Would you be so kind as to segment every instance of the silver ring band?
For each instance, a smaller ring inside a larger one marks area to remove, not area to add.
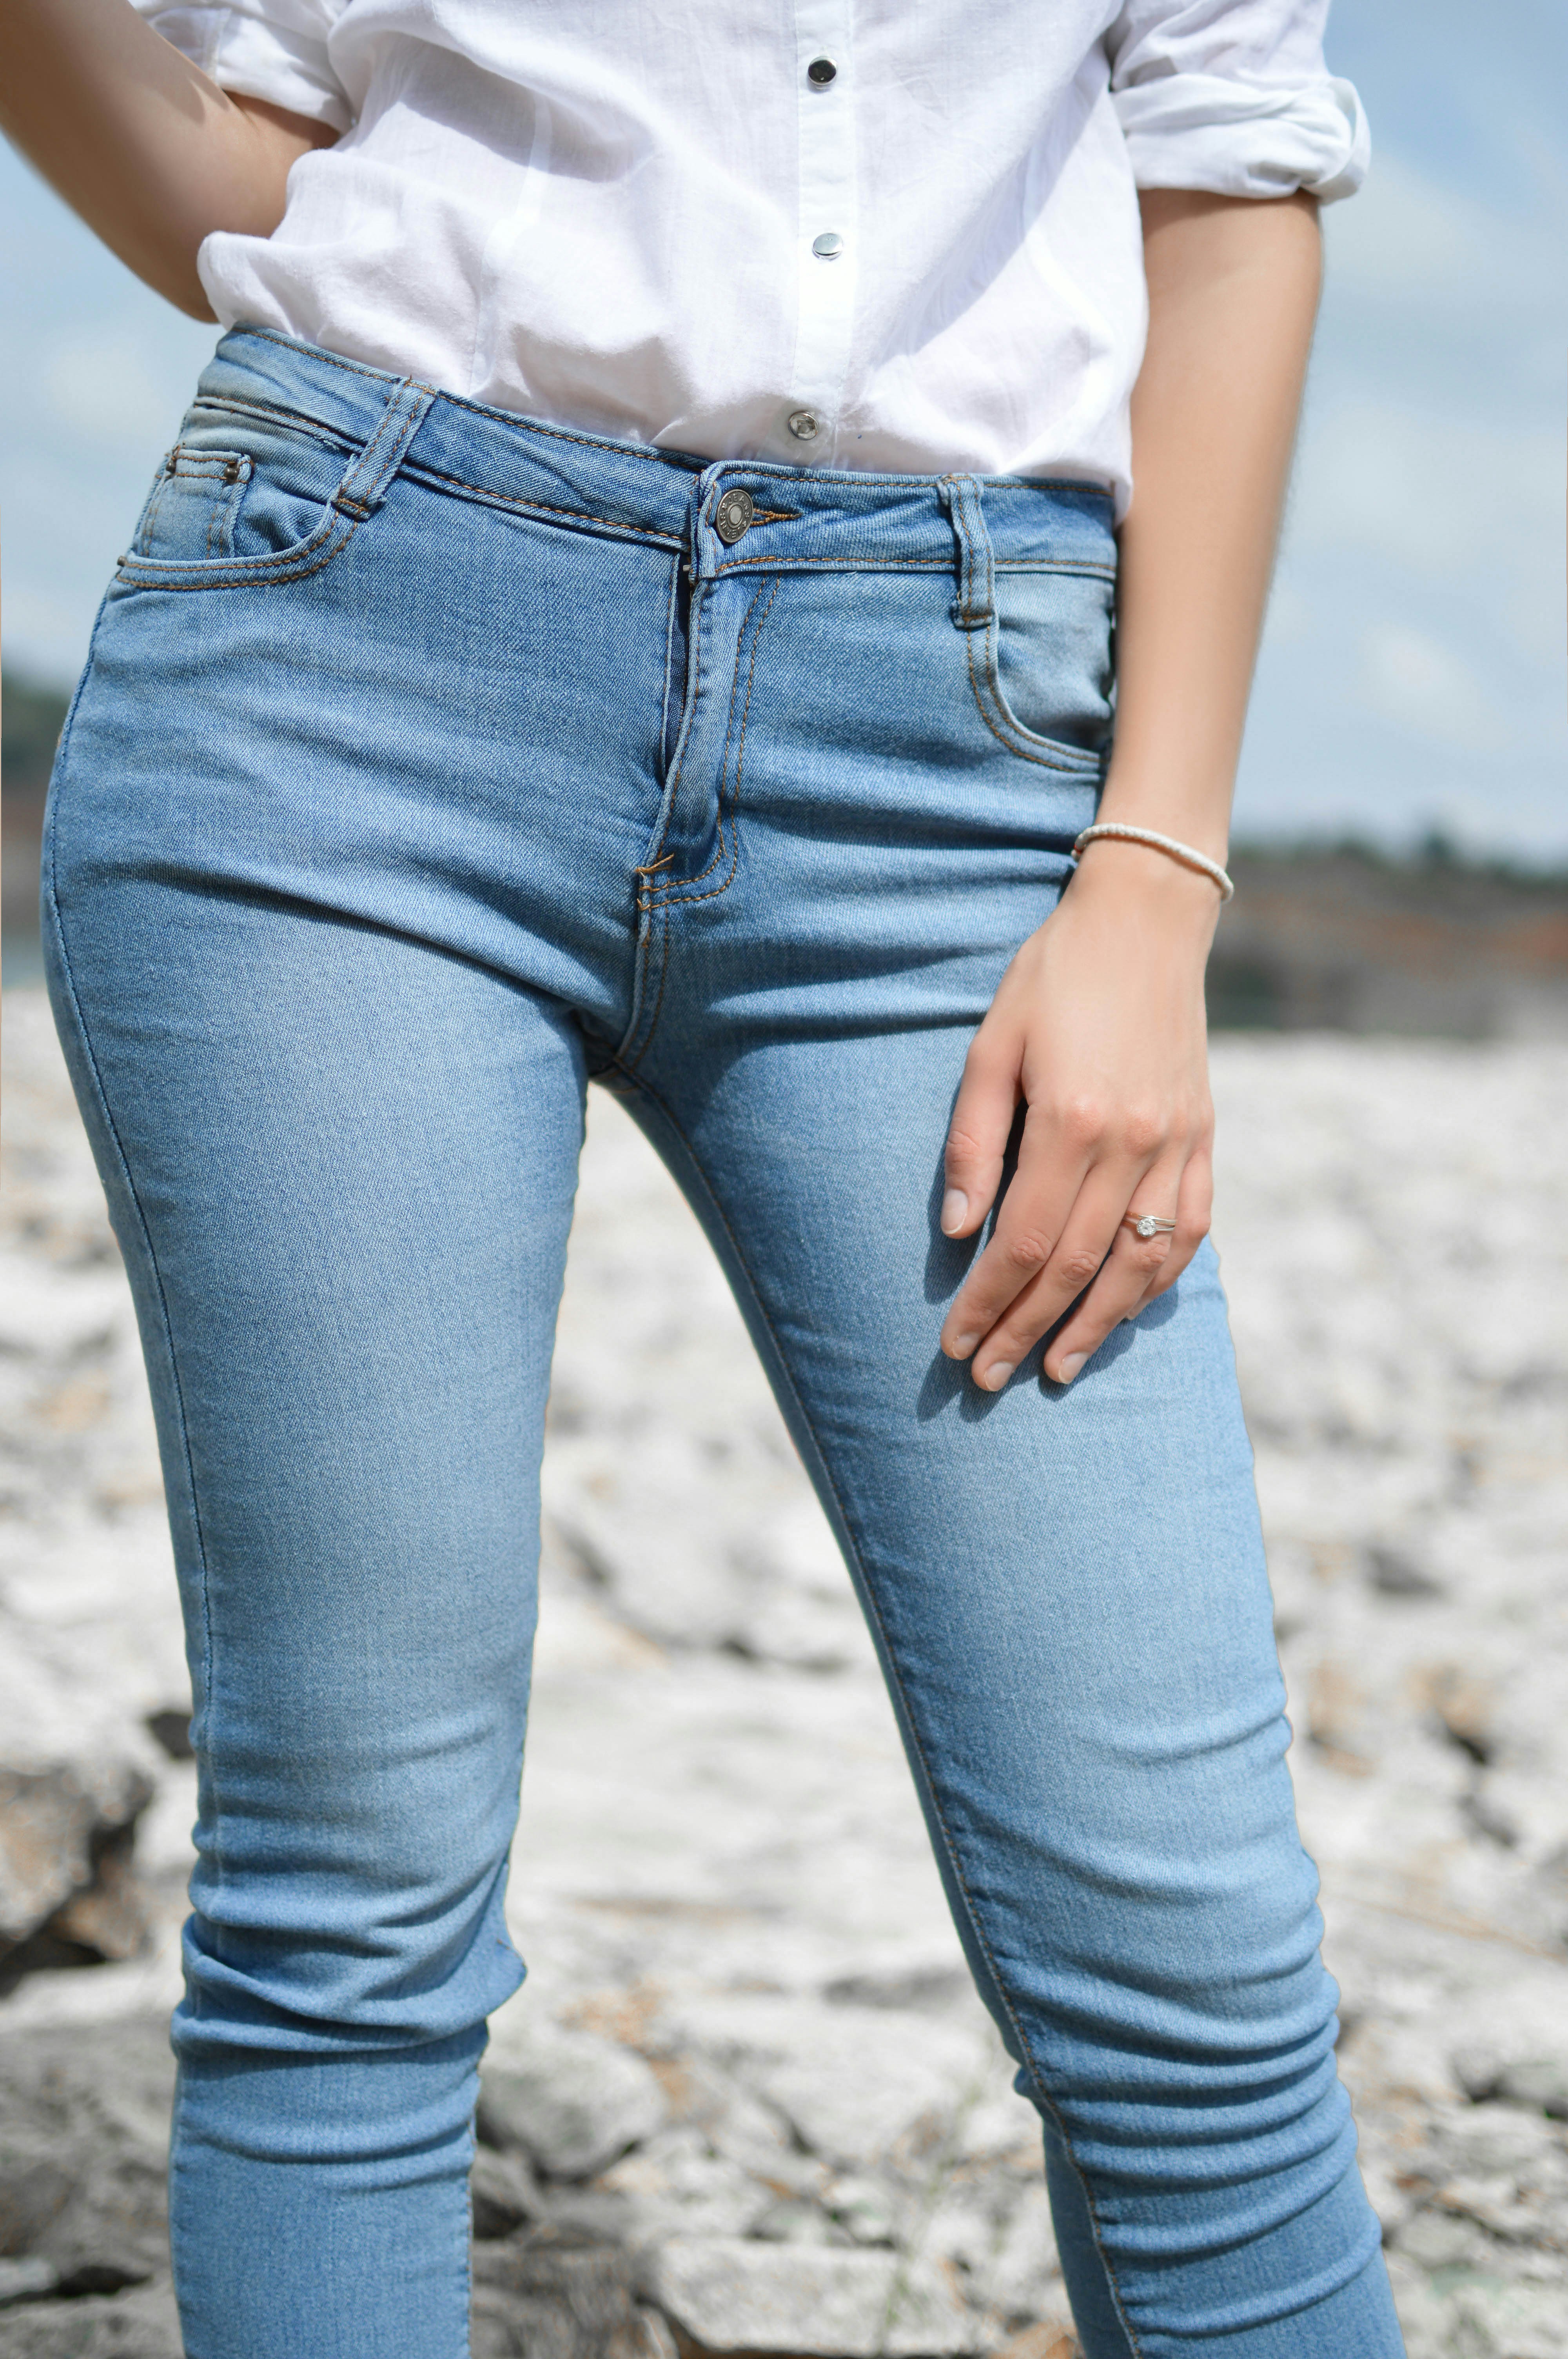
[[[1130,1225],[1140,1238],[1147,1240],[1160,1234],[1172,1234],[1176,1231],[1177,1221],[1146,1213],[1135,1213],[1130,1211],[1123,1217],[1123,1224]]]

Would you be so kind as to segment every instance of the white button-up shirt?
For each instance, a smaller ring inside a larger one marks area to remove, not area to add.
[[[1303,188],[1328,200],[1352,191],[1367,168],[1368,139],[1355,91],[1325,71],[1322,0],[259,0],[179,6],[135,0],[157,28],[227,87],[333,125],[344,136],[293,167],[285,219],[271,239],[219,233],[201,246],[200,272],[220,321],[256,322],[478,400],[558,423],[718,458],[763,456],[851,469],[1071,474],[1129,490],[1129,397],[1143,348],[1145,305],[1136,186],[1189,187],[1263,199]]]

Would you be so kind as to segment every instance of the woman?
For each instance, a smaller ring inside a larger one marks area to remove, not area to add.
[[[190,2359],[457,2359],[466,2348],[466,2169],[484,2019],[521,1979],[502,1909],[524,1722],[543,1405],[588,1079],[614,1087],[669,1162],[720,1253],[862,1592],[973,1972],[1042,2115],[1061,2258],[1089,2359],[1222,2349],[1235,2359],[1383,2359],[1401,2348],[1341,2088],[1311,1870],[1296,1835],[1251,1473],[1212,1252],[1202,969],[1222,895],[1226,813],[1317,293],[1317,201],[1351,191],[1366,163],[1356,97],[1324,73],[1320,0],[898,5],[806,0],[788,10],[437,0],[6,0],[13,135],[133,268],[223,336],[107,596],[58,766],[45,871],[54,1004],[138,1297],[188,1617],[201,1791],[172,2168],[175,2263]]]

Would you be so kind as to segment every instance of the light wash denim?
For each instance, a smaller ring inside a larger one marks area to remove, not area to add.
[[[937,1353],[939,1322],[975,1249],[938,1233],[943,1140],[967,1045],[1013,951],[1051,910],[1096,801],[1108,731],[1114,543],[1108,498],[1083,484],[868,475],[686,458],[519,421],[264,332],[224,337],[103,606],[55,776],[46,858],[46,934],[55,1006],[140,1306],[188,1623],[201,1788],[172,2169],[173,2244],[189,2359],[460,2359],[467,2347],[467,2169],[484,2018],[521,1980],[502,1907],[528,1699],[544,1405],[589,1080],[616,1091],[669,1164],[720,1255],[860,1590],[973,1973],[1042,2115],[1062,2256],[1088,2359],[1392,2359],[1401,2347],[1333,2053],[1335,1999],[1284,1759],[1288,1737],[1246,1436],[1211,1252],[1059,1391],[1032,1356],[994,1398]]]

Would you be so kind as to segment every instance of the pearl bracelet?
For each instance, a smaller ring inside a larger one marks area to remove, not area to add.
[[[1196,850],[1162,833],[1136,826],[1112,822],[1092,824],[1081,832],[1073,843],[1071,856],[1076,864],[1087,844],[1098,839],[1127,840],[1146,844],[1161,851],[1206,875],[1218,888],[1223,902],[1228,902],[1235,893],[1234,882],[1224,867]]]

